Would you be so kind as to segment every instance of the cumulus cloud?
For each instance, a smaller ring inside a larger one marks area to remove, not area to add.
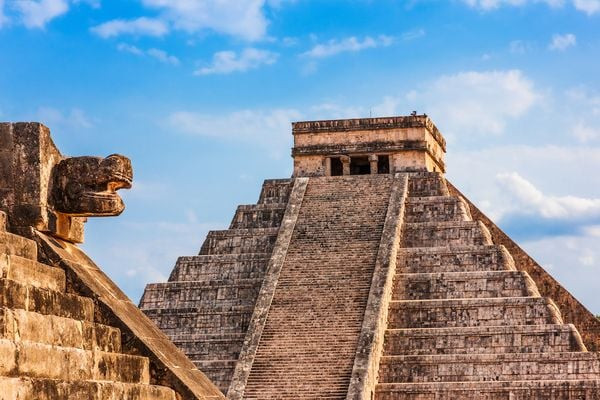
[[[103,38],[108,38],[126,34],[135,35],[162,36],[168,33],[169,29],[167,25],[164,21],[158,19],[143,17],[130,20],[117,19],[106,22],[91,28],[92,32]]]
[[[117,47],[118,50],[124,52],[132,54],[139,56],[148,56],[153,58],[163,63],[173,65],[179,65],[180,62],[178,58],[174,56],[169,54],[163,50],[154,48],[151,48],[147,50],[143,50],[136,46],[131,45],[124,43],[120,43]]]
[[[569,33],[563,35],[557,34],[553,35],[552,39],[548,47],[550,50],[563,51],[568,48],[576,45],[576,35]]]
[[[385,35],[381,35],[377,37],[366,36],[362,40],[353,36],[342,39],[341,40],[333,39],[325,43],[318,44],[308,51],[301,54],[304,56],[314,58],[325,58],[345,52],[357,52],[365,49],[390,46],[393,42],[393,38]]]
[[[235,72],[244,72],[248,70],[257,68],[263,65],[269,65],[274,64],[277,60],[278,54],[270,51],[251,48],[247,48],[238,54],[233,51],[221,51],[214,54],[211,65],[197,69],[194,74],[199,75],[222,74],[227,74]]]
[[[521,117],[539,101],[540,97],[534,86],[533,82],[529,79],[519,70],[509,70],[505,71],[486,71],[480,72],[474,71],[462,72],[452,75],[444,75],[422,87],[408,93],[405,100],[422,110],[426,110],[429,114],[434,115],[439,124],[444,126],[447,132],[453,135],[464,133],[476,133],[499,134],[503,132],[507,121]]]
[[[511,173],[503,173],[497,175],[497,179],[506,191],[511,194],[515,202],[515,211],[522,213],[537,214],[544,218],[551,219],[573,220],[574,219],[595,219],[600,218],[600,198],[585,198],[573,196],[552,196],[544,194],[530,182],[517,173],[513,172]]]
[[[67,0],[40,0],[36,1],[32,0],[21,0],[14,3],[14,7],[20,15],[23,24],[28,28],[44,28],[48,22],[55,18],[64,14],[69,10],[69,4]]]
[[[2,28],[8,21],[8,19],[4,13],[4,0],[0,0],[0,28]]]
[[[162,13],[161,17],[171,23],[174,27],[191,33],[206,29],[225,34],[239,37],[249,40],[258,40],[265,36],[268,22],[264,14],[265,0],[205,0],[201,1],[189,0],[141,0],[145,6],[158,10]]]

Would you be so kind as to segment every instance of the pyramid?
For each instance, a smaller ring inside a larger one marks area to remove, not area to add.
[[[210,231],[197,256],[179,257],[167,283],[148,284],[139,307],[231,400],[308,399],[423,400],[460,399],[512,400],[523,399],[600,399],[600,322],[445,178],[445,139],[426,114],[399,117],[299,122],[293,124],[294,146],[294,173],[291,179],[265,180],[257,205],[239,205],[228,230]]]
[[[105,157],[64,157],[52,142],[49,129],[38,123],[0,123],[0,400],[212,400],[225,399],[223,395],[126,296],[76,244],[83,241],[83,228],[87,217],[117,215],[123,210],[124,204],[114,190],[131,186],[132,172],[130,160],[120,155]]]

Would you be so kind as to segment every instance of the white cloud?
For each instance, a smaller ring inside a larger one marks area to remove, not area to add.
[[[191,135],[209,137],[229,141],[240,141],[258,144],[271,150],[274,157],[281,157],[282,152],[289,148],[291,137],[290,133],[292,121],[301,119],[302,115],[299,111],[292,109],[275,109],[266,111],[256,110],[243,110],[221,115],[217,115],[186,111],[173,112],[168,118],[169,127],[175,131]]]
[[[400,36],[402,40],[407,41],[409,41],[417,39],[422,37],[426,35],[426,33],[424,29],[420,28],[421,29],[417,29],[410,31],[404,33]]]
[[[169,54],[163,50],[154,48],[151,48],[147,50],[143,50],[135,46],[124,43],[120,43],[116,48],[120,51],[125,52],[139,56],[148,56],[154,58],[163,63],[168,64],[175,65],[179,65],[180,62],[178,58],[174,56]]]
[[[148,7],[154,8],[162,12],[162,18],[172,23],[174,27],[191,33],[206,29],[212,30],[216,32],[239,37],[249,40],[258,40],[265,36],[268,22],[263,11],[265,0],[205,0],[201,1],[193,0],[142,0],[143,4]]]
[[[539,3],[545,4],[553,8],[562,7],[568,1],[564,0],[461,0],[466,4],[471,7],[480,9],[486,11],[494,10],[503,6],[524,6]],[[594,14],[600,10],[600,0],[571,0],[572,6],[576,9],[590,15]]]
[[[260,67],[262,65],[269,65],[274,64],[277,60],[278,54],[270,51],[251,48],[245,48],[239,55],[233,51],[221,51],[214,54],[212,62],[210,66],[200,68],[195,71],[195,75],[224,74],[228,74],[234,72],[242,72]]]
[[[103,38],[108,38],[125,34],[137,35],[162,36],[168,33],[169,29],[167,25],[164,21],[157,19],[142,17],[136,19],[130,20],[117,19],[106,22],[91,28],[91,31]]]
[[[564,5],[564,0],[464,0],[462,1],[471,7],[478,8],[484,10],[491,10],[496,9],[502,6],[522,6],[533,3],[544,3],[552,7],[556,7]]]
[[[313,58],[323,58],[328,57],[345,52],[357,52],[365,49],[390,46],[393,42],[393,38],[385,35],[381,35],[375,38],[368,36],[362,39],[359,39],[353,36],[339,40],[333,39],[328,41],[328,42],[315,45],[312,49],[301,55]]]
[[[569,33],[563,35],[557,34],[553,35],[552,40],[548,47],[551,50],[563,51],[568,48],[576,45],[576,35]]]
[[[550,196],[543,193],[530,182],[515,172],[510,173],[497,174],[497,179],[503,187],[503,189],[509,193],[516,202],[514,203],[515,211],[522,213],[530,213],[537,214],[544,218],[563,219],[594,218],[600,217],[600,198],[585,198],[573,196]]]
[[[14,7],[20,15],[23,24],[28,28],[44,28],[48,22],[57,17],[66,13],[69,9],[69,3],[65,0],[40,0],[36,1],[32,0],[21,0],[14,3]]]
[[[600,12],[600,0],[573,0],[574,7],[579,10],[584,12],[589,15],[596,14],[594,13]]]
[[[407,94],[405,99],[413,109],[422,110],[435,117],[439,127],[443,126],[448,135],[454,135],[474,133],[499,134],[503,132],[507,121],[520,117],[532,108],[539,100],[540,96],[537,92],[532,81],[525,77],[521,71],[517,70],[504,71],[464,72],[452,75],[445,75]]]
[[[40,107],[37,111],[35,117],[40,121],[52,129],[57,128],[66,128],[75,130],[80,129],[86,129],[91,128],[93,124],[89,117],[85,113],[84,111],[78,108],[72,108],[67,113],[53,107]]]

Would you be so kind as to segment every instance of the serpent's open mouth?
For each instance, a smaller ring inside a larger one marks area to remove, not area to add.
[[[105,158],[93,157],[83,157],[69,158],[62,161],[55,167],[55,186],[53,190],[54,205],[57,211],[73,216],[108,216],[119,215],[125,208],[123,201],[116,191],[123,188],[131,188],[132,184],[133,174],[130,160],[123,156],[114,154]]]

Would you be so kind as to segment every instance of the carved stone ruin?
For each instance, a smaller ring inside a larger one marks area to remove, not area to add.
[[[76,244],[83,241],[83,227],[87,217],[118,215],[123,211],[124,205],[116,190],[131,187],[133,174],[130,160],[120,154],[106,157],[64,157],[52,142],[49,129],[38,123],[0,123],[0,400],[115,400],[119,399],[140,400],[225,399],[222,394],[119,289]]]

